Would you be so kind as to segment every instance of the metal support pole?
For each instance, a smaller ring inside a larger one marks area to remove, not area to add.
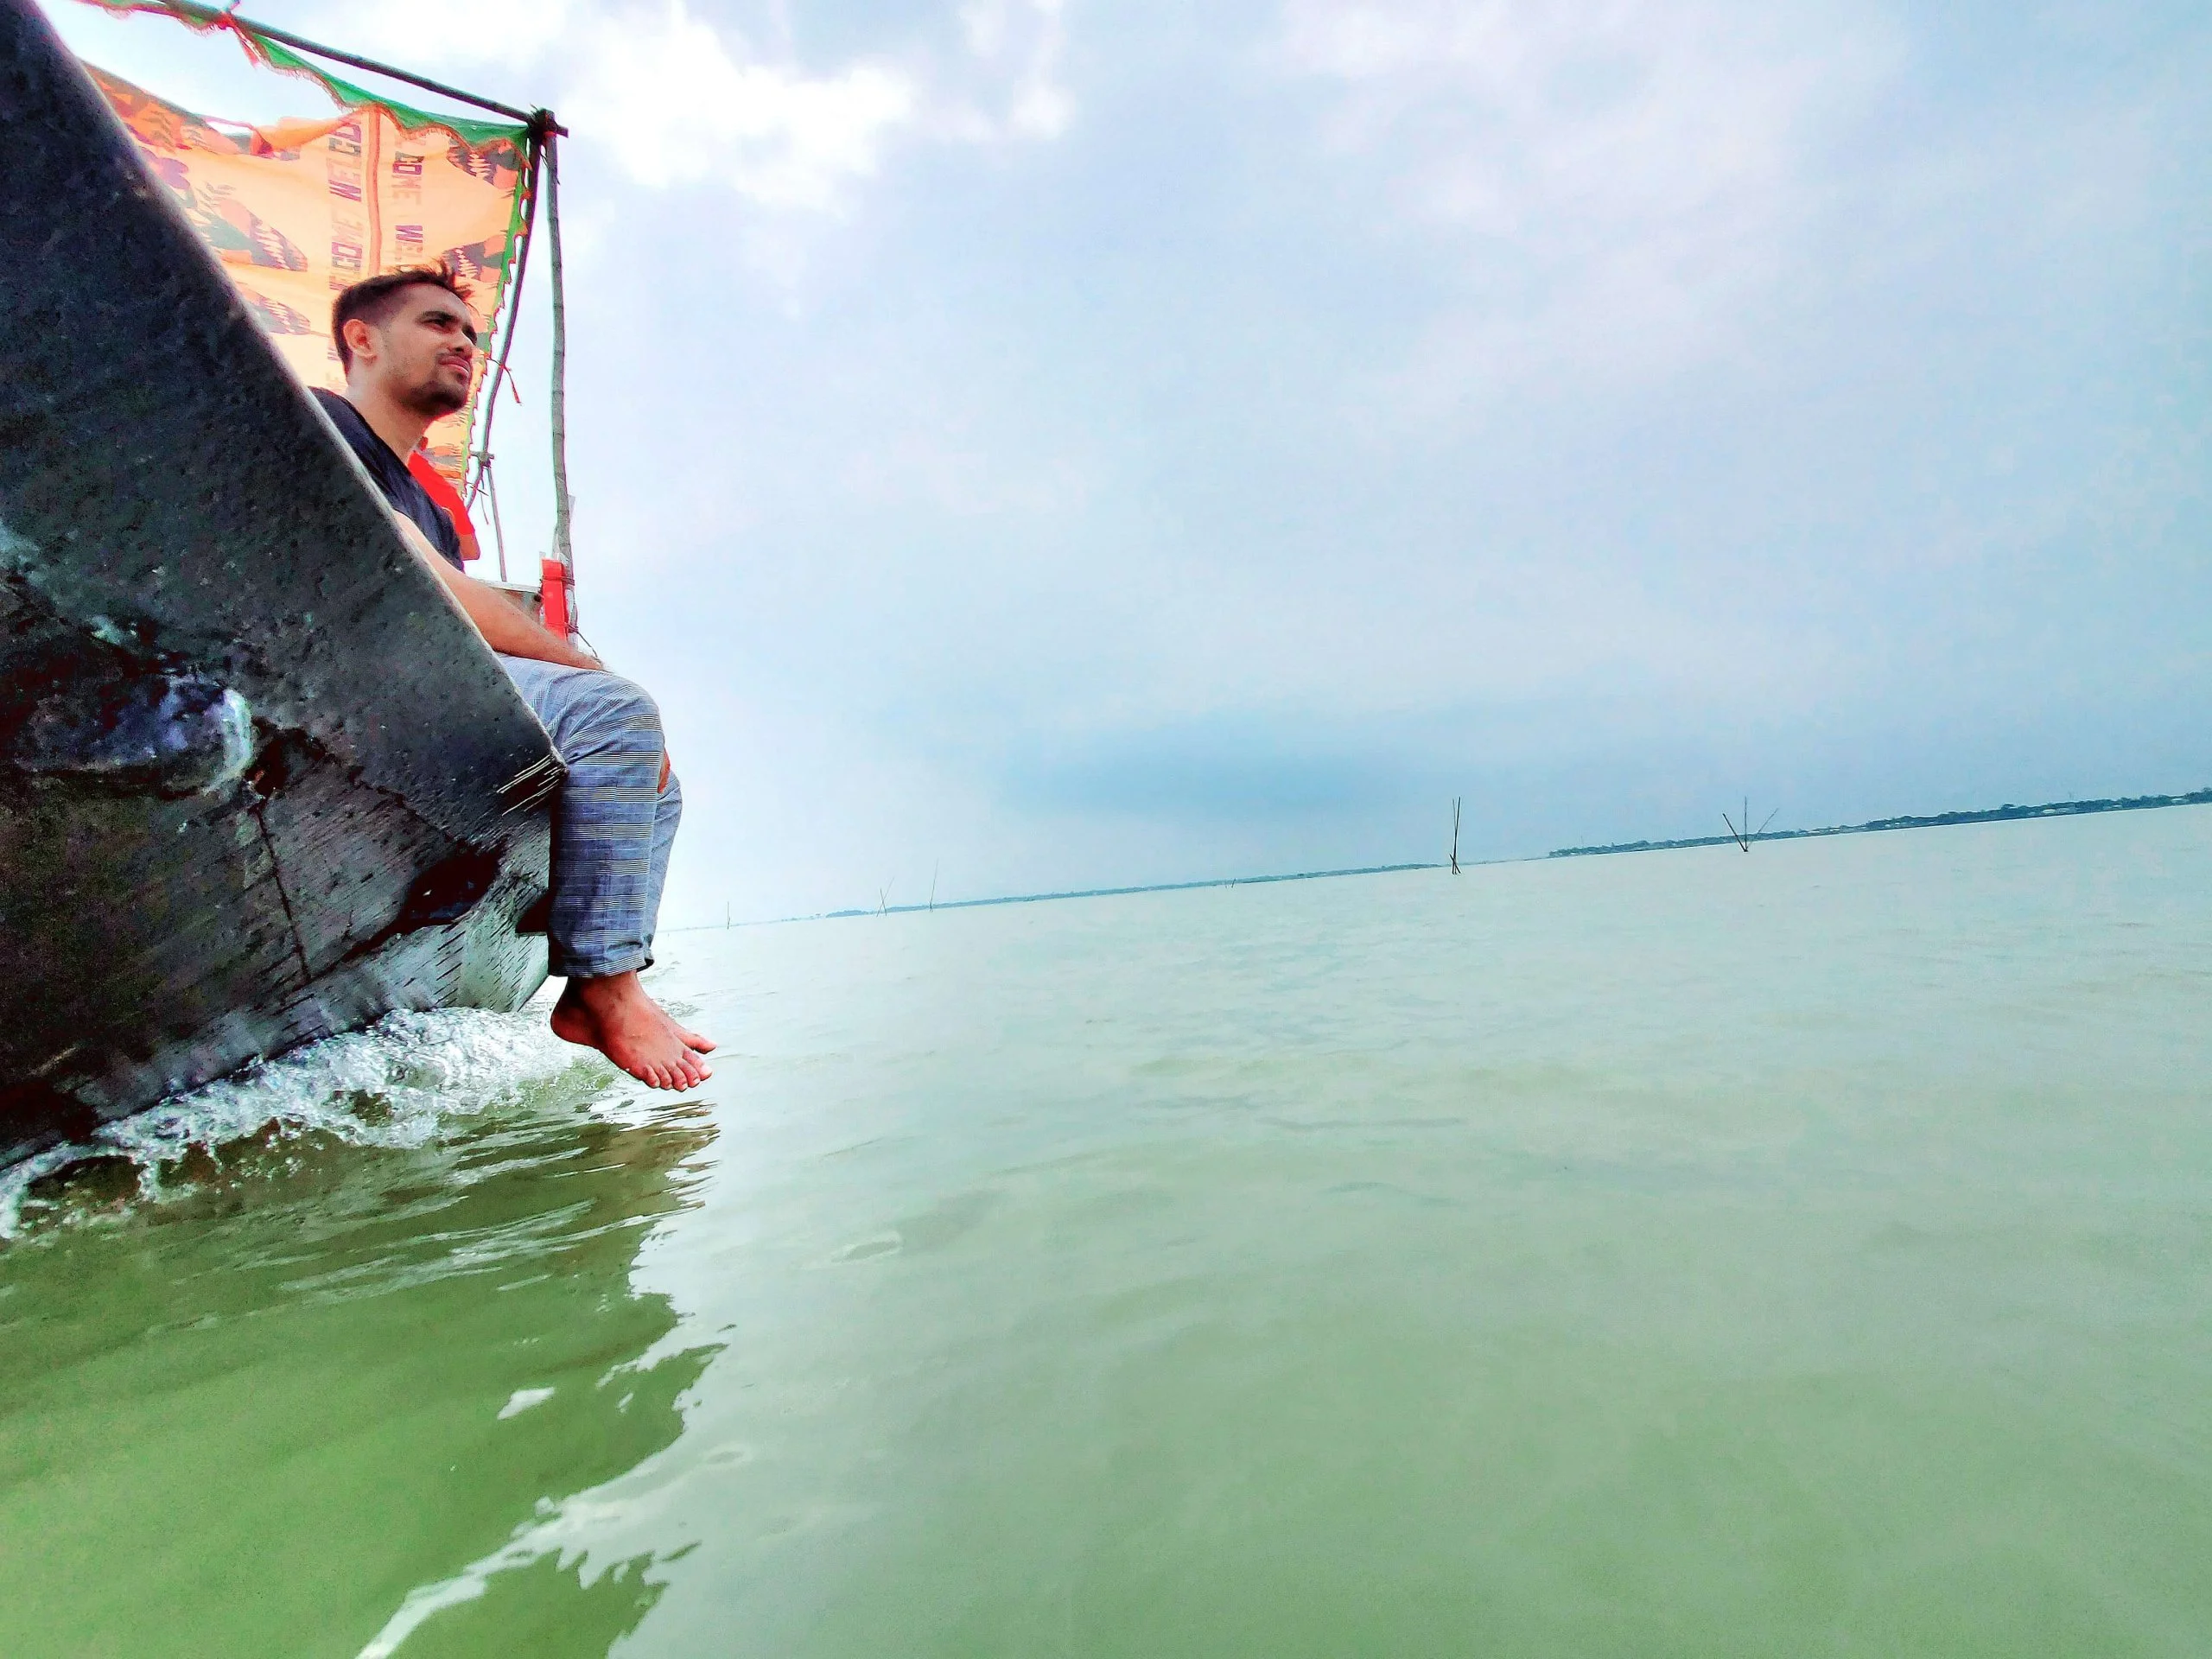
[[[480,478],[486,488],[494,532],[500,580],[504,582],[509,581],[507,557],[495,483],[492,473],[493,456],[487,453],[482,455],[480,468]]]
[[[544,136],[543,158],[551,285],[551,326],[552,341],[550,410],[556,506],[554,530],[555,555],[569,575],[569,626],[572,632],[576,631],[571,520],[572,499],[569,491],[565,451],[565,363],[566,344],[563,270],[559,216],[557,145],[552,133]]]
[[[483,382],[483,419],[478,430],[476,451],[477,467],[470,484],[469,500],[483,486],[499,395],[508,377],[508,365],[519,315],[531,246],[535,238],[542,151],[551,132],[560,131],[550,111],[541,110],[533,118],[529,141],[523,225],[506,301],[507,309],[503,334],[493,367]]]

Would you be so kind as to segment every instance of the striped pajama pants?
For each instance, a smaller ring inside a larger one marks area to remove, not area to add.
[[[554,811],[549,953],[550,973],[559,977],[597,977],[648,967],[670,854],[681,815],[683,796],[671,772],[665,790],[658,787],[666,749],[657,705],[641,688],[612,672],[573,668],[501,654],[499,660],[544,727],[568,770]]]

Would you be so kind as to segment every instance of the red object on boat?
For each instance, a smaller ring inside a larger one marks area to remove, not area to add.
[[[547,558],[541,561],[541,618],[544,627],[560,638],[567,639],[571,632],[571,611],[569,602],[569,577],[566,567],[557,559]]]
[[[424,450],[419,448],[410,454],[407,462],[410,474],[452,520],[460,537],[463,561],[474,561],[481,551],[475,529],[461,496],[449,480],[439,472]]]

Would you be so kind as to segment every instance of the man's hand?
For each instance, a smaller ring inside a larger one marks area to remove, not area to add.
[[[481,636],[496,652],[578,668],[597,669],[602,666],[595,658],[555,635],[526,615],[505,593],[470,578],[444,558],[414,522],[396,512],[391,516],[405,542],[442,581]]]
[[[488,645],[503,654],[594,671],[604,667],[595,657],[569,644],[524,615],[505,593],[467,576],[442,556],[416,524],[396,512],[393,518],[408,545],[435,572]],[[665,752],[657,788],[665,791],[671,775],[671,763]]]

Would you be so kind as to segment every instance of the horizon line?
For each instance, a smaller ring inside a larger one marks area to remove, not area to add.
[[[1397,863],[1332,869],[1046,892],[864,908],[849,908],[810,914],[737,922],[695,924],[661,931],[667,932],[709,931],[900,914],[931,913],[937,911],[1281,883],[1445,868],[1443,861]],[[1486,861],[1462,861],[1463,866],[1474,862],[1497,863],[1524,861],[1503,859]]]
[[[779,918],[686,925],[661,930],[668,933],[710,931],[1001,906],[1262,885],[1446,868],[1445,861],[1395,863],[1311,871],[1045,892],[867,908],[859,907]],[[2182,793],[2085,798],[2029,805],[2005,804],[1997,808],[1961,810],[1928,815],[1903,815],[1852,824],[1756,832],[1740,839],[1742,842],[1786,841],[1926,828],[1938,828],[2189,805],[2212,804],[2212,787]],[[1736,836],[1640,841],[1555,849],[1548,853],[1459,861],[1466,868],[1514,863],[1739,844]]]

